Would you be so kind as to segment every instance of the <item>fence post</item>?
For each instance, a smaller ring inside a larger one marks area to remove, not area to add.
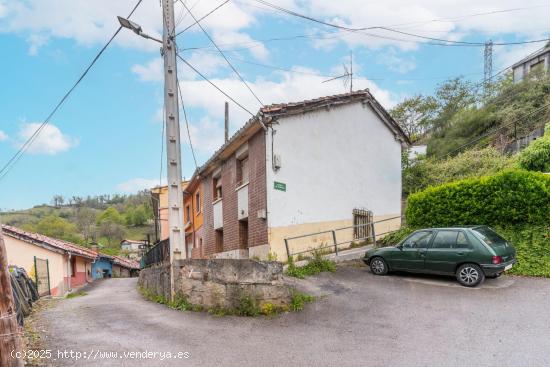
[[[336,256],[338,256],[338,247],[336,237],[335,231],[333,230],[332,229],[333,244],[334,242],[335,252]]]
[[[376,239],[375,226],[373,221],[371,224],[372,232],[373,242],[373,246],[376,247]]]
[[[287,259],[291,258],[290,257],[290,253],[288,244],[288,240],[286,238],[284,239],[287,255]]]

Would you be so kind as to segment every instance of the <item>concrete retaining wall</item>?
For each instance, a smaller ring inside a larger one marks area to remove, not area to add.
[[[184,295],[191,304],[200,305],[206,308],[218,307],[225,308],[236,308],[242,296],[249,296],[255,299],[259,306],[269,303],[280,306],[289,304],[291,297],[291,291],[283,282],[283,265],[278,262],[268,262],[249,260],[219,259],[195,259],[191,260],[181,260],[174,262],[175,282],[175,288],[177,293]],[[166,265],[143,269],[140,273],[139,285],[143,287],[169,298],[170,294],[170,267]]]

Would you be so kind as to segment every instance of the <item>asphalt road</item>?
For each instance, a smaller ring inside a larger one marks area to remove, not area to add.
[[[45,346],[53,350],[52,365],[59,366],[357,366],[550,366],[550,279],[507,277],[486,281],[481,288],[470,289],[459,286],[452,279],[398,274],[377,278],[363,267],[346,266],[331,274],[323,274],[300,283],[300,287],[318,295],[326,295],[300,313],[290,313],[274,318],[217,317],[202,313],[172,311],[164,306],[145,301],[136,290],[136,279],[111,279],[96,284],[86,296],[60,301],[42,314]],[[122,352],[189,352],[188,359],[161,360],[159,355],[154,359],[140,359],[121,357]],[[57,350],[85,353],[90,360],[58,359]],[[118,357],[110,359],[94,357],[97,352],[118,352]]]

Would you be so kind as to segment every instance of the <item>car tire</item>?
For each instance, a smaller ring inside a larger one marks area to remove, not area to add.
[[[456,278],[461,285],[468,287],[475,287],[484,282],[485,276],[482,270],[478,265],[471,263],[466,263],[459,266],[456,272]]]
[[[372,273],[376,275],[386,275],[388,272],[388,267],[386,261],[381,257],[378,256],[373,258],[370,261],[370,268]]]

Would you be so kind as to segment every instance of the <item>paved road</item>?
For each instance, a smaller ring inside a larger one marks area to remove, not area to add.
[[[140,351],[163,352],[190,352],[187,360],[139,360],[131,359],[76,361],[67,359],[54,361],[54,365],[65,366],[278,366],[514,366],[550,366],[550,280],[507,277],[488,281],[478,289],[462,288],[450,279],[407,275],[374,276],[363,267],[341,267],[335,274],[323,274],[300,285],[314,293],[327,295],[300,313],[290,313],[272,319],[264,318],[217,317],[201,313],[174,311],[142,299],[137,292],[135,279],[114,279],[103,281],[92,288],[87,296],[62,301],[43,313],[47,338],[46,346],[53,349],[87,352],[94,350],[124,352]]]

